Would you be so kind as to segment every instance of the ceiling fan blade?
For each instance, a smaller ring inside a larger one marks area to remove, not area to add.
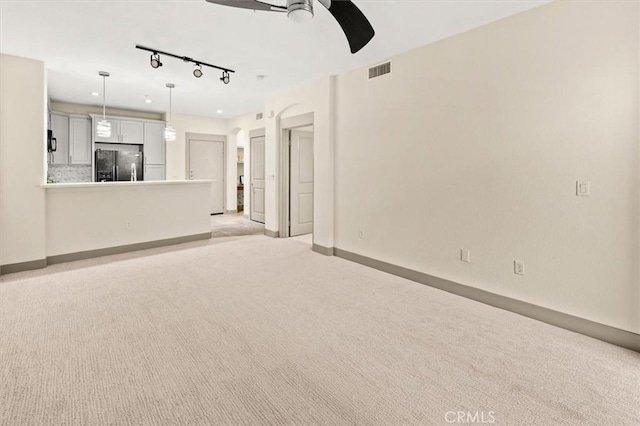
[[[342,28],[348,40],[351,49],[351,53],[356,53],[369,43],[376,33],[368,20],[358,7],[349,0],[332,0],[328,9]]]
[[[261,1],[255,0],[205,0],[208,2],[215,4],[226,6],[255,10],[263,11],[286,12],[287,8],[286,7],[269,4]]]

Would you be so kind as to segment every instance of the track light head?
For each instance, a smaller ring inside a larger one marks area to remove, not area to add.
[[[229,84],[230,80],[229,72],[224,70],[222,76],[220,80],[225,84]]]
[[[151,56],[150,60],[150,64],[154,69],[157,68],[161,67],[163,65],[161,61],[158,53],[153,53]]]
[[[202,77],[203,73],[202,71],[202,67],[200,64],[196,64],[194,69],[193,74],[196,78],[198,78]]]

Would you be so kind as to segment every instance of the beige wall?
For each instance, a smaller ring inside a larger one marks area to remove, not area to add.
[[[0,59],[0,265],[5,265],[45,259],[45,193],[39,186],[44,182],[45,170],[46,113],[46,72],[43,62],[1,54]]]
[[[201,133],[219,135],[227,135],[227,120],[208,117],[179,114],[174,113],[171,118],[171,124],[176,130],[177,136],[175,141],[167,142],[167,172],[166,176],[168,180],[184,180],[186,177],[185,171],[186,163],[186,150],[185,137],[186,133]]]
[[[277,168],[279,152],[278,148],[281,138],[281,129],[280,120],[308,113],[314,113],[314,216],[313,237],[314,243],[326,247],[334,247],[334,122],[333,109],[334,77],[328,76],[319,80],[299,85],[269,98],[266,103],[266,171],[267,179],[266,183],[265,228],[274,231],[279,231],[279,217],[277,201],[279,194],[279,185],[280,179]],[[275,116],[270,117],[272,110]]]
[[[639,235],[639,2],[565,2],[561,0],[393,58],[392,74],[370,81],[364,68],[338,77],[336,91],[336,247],[632,332],[640,332]],[[576,180],[591,181],[591,197],[576,197]],[[514,258],[526,262],[526,276],[513,275]],[[460,249],[471,249],[471,263],[460,263]],[[357,237],[360,229],[366,234],[364,240]]]
[[[47,188],[46,199],[47,203],[46,218],[47,226],[46,243],[47,257],[152,241],[202,234],[211,231],[209,211],[211,203],[210,181],[186,181],[184,182],[151,182],[100,184],[53,185]],[[131,222],[132,226],[129,230],[126,222]]]

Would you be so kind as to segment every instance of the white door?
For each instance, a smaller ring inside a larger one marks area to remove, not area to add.
[[[294,236],[313,233],[313,200],[314,178],[313,162],[314,158],[313,153],[313,134],[309,132],[297,131],[291,131],[290,156],[290,228],[289,235]]]
[[[250,153],[251,163],[251,194],[250,192],[251,199],[250,203],[251,207],[250,219],[261,223],[265,223],[265,136],[251,138],[251,149]]]
[[[193,180],[207,179],[213,181],[211,188],[211,214],[216,214],[223,213],[224,207],[223,201],[224,197],[224,141],[212,141],[191,139],[189,145],[189,167],[190,165],[189,178]]]

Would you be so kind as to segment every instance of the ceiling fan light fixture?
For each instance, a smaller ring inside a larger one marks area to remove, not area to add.
[[[306,23],[311,21],[314,15],[313,6],[312,0],[287,0],[287,15],[290,20],[296,23]]]

